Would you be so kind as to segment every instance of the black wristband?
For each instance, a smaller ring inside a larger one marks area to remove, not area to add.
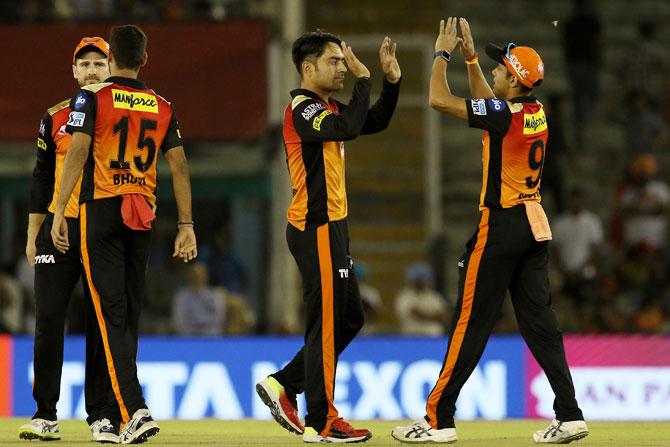
[[[445,61],[450,62],[450,54],[448,51],[444,50],[439,50],[434,53],[434,58],[441,57],[445,60]]]
[[[194,221],[178,221],[177,224],[179,226],[183,225],[187,225],[194,226]]]

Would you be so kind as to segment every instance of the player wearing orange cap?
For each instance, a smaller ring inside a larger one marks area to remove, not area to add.
[[[32,179],[26,253],[29,263],[35,267],[35,298],[36,310],[34,356],[34,376],[33,395],[37,405],[37,410],[30,422],[21,426],[19,430],[19,438],[24,439],[56,440],[60,438],[56,407],[59,397],[63,358],[64,328],[71,295],[82,274],[79,246],[75,246],[66,253],[60,253],[53,245],[50,234],[64,160],[72,137],[64,130],[70,113],[69,98],[47,109],[41,121],[37,140],[36,161]],[[103,383],[105,368],[104,359],[95,356],[96,345],[100,343],[100,336],[88,291],[84,281],[86,325],[86,370],[85,393],[86,407],[93,440],[100,442],[118,442],[118,430],[100,413],[105,395],[100,390],[107,385]],[[110,74],[108,62],[109,46],[105,40],[99,37],[83,37],[75,48],[72,61],[73,76],[80,87],[103,82]],[[69,198],[66,213],[67,224],[73,234],[79,234],[79,181],[76,188]]]
[[[484,130],[482,141],[483,178],[479,204],[480,222],[459,263],[459,296],[449,336],[449,344],[438,380],[427,400],[425,417],[408,426],[397,427],[391,432],[394,439],[409,443],[452,443],[458,441],[454,420],[458,395],[480,359],[499,314],[506,292],[510,291],[521,334],[546,375],[556,395],[554,406],[556,417],[546,429],[535,432],[533,438],[536,443],[565,443],[585,437],[589,432],[575,398],[575,391],[565,356],[562,338],[551,302],[548,283],[548,244],[552,234],[541,204],[539,191],[548,132],[543,106],[531,93],[544,79],[544,64],[535,50],[510,43],[501,48],[489,43],[485,52],[498,63],[493,74],[493,88],[488,85],[480,67],[467,20],[453,17],[441,22],[430,82],[430,105],[435,109],[468,121],[469,125]],[[470,90],[474,99],[458,98],[451,93],[447,79],[448,67],[452,52],[458,44],[467,64]],[[456,35],[459,21],[462,37]]]

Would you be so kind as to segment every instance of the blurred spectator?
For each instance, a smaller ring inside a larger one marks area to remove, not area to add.
[[[23,298],[22,300],[23,308],[21,314],[23,319],[20,323],[22,333],[34,335],[35,327],[35,319],[34,280],[34,267],[29,264],[27,258],[19,254],[15,269],[15,279],[20,287]]]
[[[626,143],[627,163],[642,154],[656,152],[660,149],[667,146],[668,142],[668,127],[664,120],[661,112],[658,106],[652,103],[652,97],[646,93],[640,92],[629,92],[626,97],[626,102],[623,111],[617,118],[623,127],[626,138]]]
[[[208,254],[206,247],[201,253],[202,257],[205,261],[211,274],[212,284],[224,287],[227,290],[234,293],[245,295],[246,291],[246,281],[245,272],[241,262],[233,252],[231,244],[230,224],[225,224],[218,232],[215,237],[213,248]]]
[[[665,250],[668,217],[667,213],[670,202],[670,189],[666,182],[658,178],[658,163],[652,155],[641,155],[632,162],[630,169],[630,179],[621,190],[615,209],[619,214],[622,227],[623,245],[628,248],[640,245],[648,246],[652,250]]]
[[[23,312],[24,304],[23,295],[20,284],[9,274],[8,269],[3,269],[0,273],[0,331],[17,334],[22,332],[24,328],[23,323]]]
[[[222,335],[226,314],[225,301],[219,290],[209,286],[209,277],[206,266],[202,263],[197,262],[189,266],[187,273],[188,286],[177,291],[173,299],[173,327],[178,335]]]
[[[225,290],[221,288],[216,288],[223,298],[224,304],[226,311],[225,326],[224,333],[227,335],[243,335],[253,333],[257,322],[256,314],[249,308],[246,299],[242,296]]]
[[[545,109],[547,116],[547,120],[551,129],[549,133],[545,154],[545,159],[542,172],[541,191],[543,199],[548,195],[552,196],[554,209],[558,213],[562,213],[565,208],[565,201],[563,191],[563,175],[561,169],[566,161],[566,157],[570,156],[568,143],[566,137],[564,118],[564,100],[562,95],[554,93],[549,96],[547,107]]]
[[[591,0],[574,0],[572,14],[568,17],[566,25],[563,30],[564,55],[570,82],[570,88],[572,93],[575,140],[578,150],[584,143],[583,136],[585,127],[590,121],[598,107],[600,96],[600,76],[602,57],[602,25]]]
[[[573,300],[578,305],[587,301],[592,296],[591,289],[596,278],[596,270],[598,250],[604,239],[602,224],[597,215],[586,208],[584,191],[579,188],[574,188],[570,193],[569,211],[557,217],[552,227],[553,239],[552,250],[556,264],[563,278],[563,292]]]
[[[396,316],[399,323],[399,332],[404,335],[415,335],[438,336],[442,335],[447,321],[447,306],[445,300],[432,287],[433,273],[429,265],[424,263],[416,263],[409,266],[406,271],[406,286],[396,295],[395,306]]]
[[[621,290],[619,282],[615,276],[608,275],[601,278],[597,290],[595,302],[593,306],[581,307],[585,310],[590,310],[589,320],[587,326],[588,331],[597,333],[610,332],[623,332],[628,330],[629,326],[629,316],[631,307],[628,298]]]
[[[656,24],[650,20],[644,20],[637,23],[638,40],[637,45],[627,53],[621,67],[623,66],[626,91],[630,93],[647,95],[649,97],[657,97],[664,89],[669,67],[666,52],[663,45],[656,38]]]
[[[360,332],[368,334],[380,331],[379,325],[382,317],[386,310],[381,298],[380,292],[374,287],[368,283],[368,270],[361,262],[354,262],[354,272],[359,288],[360,295],[365,314],[365,324]]]

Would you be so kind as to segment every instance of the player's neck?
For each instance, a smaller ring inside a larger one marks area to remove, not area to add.
[[[137,79],[138,77],[139,71],[137,71],[130,69],[120,69],[116,68],[116,69],[112,68],[114,69],[111,69],[111,76],[118,77],[122,77],[126,78]]]
[[[308,90],[314,93],[320,97],[323,101],[327,103],[329,102],[330,94],[331,92],[319,88],[312,83],[303,81],[301,83],[301,88]]]

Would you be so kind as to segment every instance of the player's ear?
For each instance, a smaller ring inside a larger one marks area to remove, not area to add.
[[[76,79],[77,79],[76,70],[76,65],[74,64],[72,64],[72,68],[73,78]]]
[[[301,71],[303,75],[303,77],[306,76],[310,76],[313,71],[313,65],[310,61],[306,60],[304,60],[301,65]]]
[[[148,54],[145,50],[143,57],[142,62],[140,66],[140,67],[144,67],[146,64],[148,60]]]

